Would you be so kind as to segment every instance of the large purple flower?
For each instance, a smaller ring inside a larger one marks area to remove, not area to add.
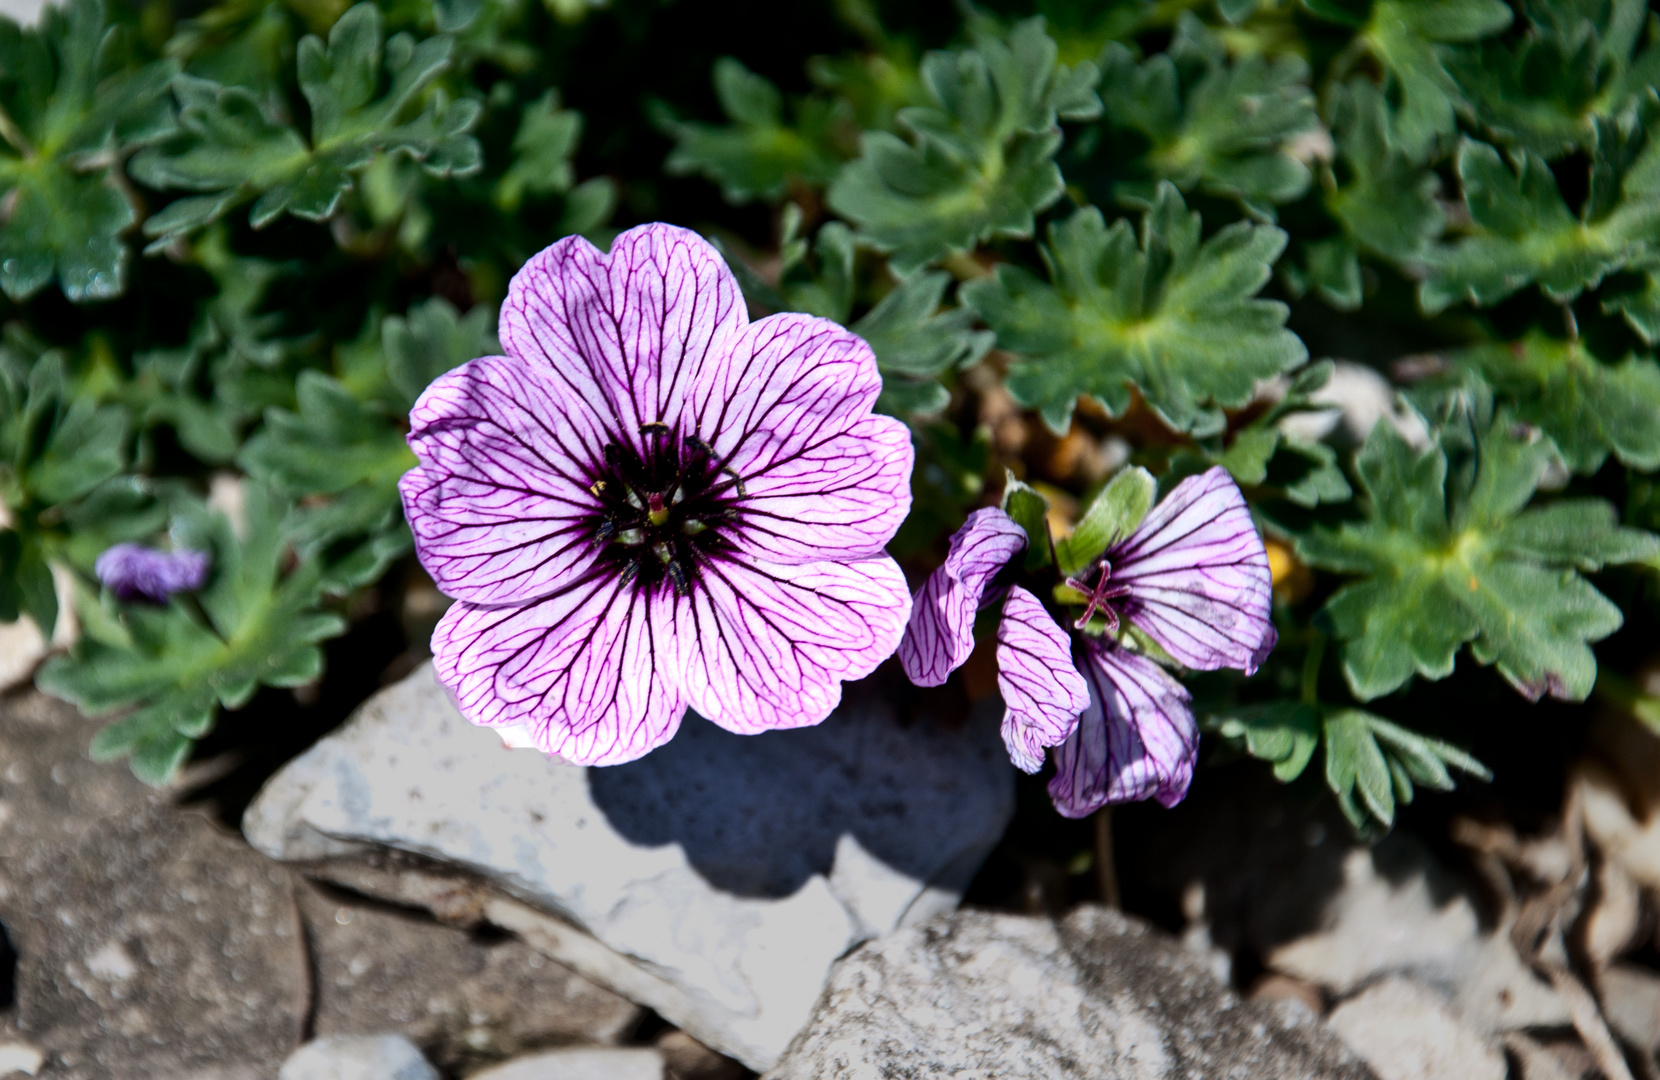
[[[143,600],[164,605],[173,593],[197,590],[206,582],[211,559],[206,552],[184,549],[161,551],[133,543],[119,543],[102,552],[94,563],[94,571],[99,580],[119,599],[125,601]]]
[[[895,649],[910,608],[904,577],[883,549],[908,512],[912,447],[904,425],[871,412],[881,384],[869,345],[834,322],[784,313],[750,324],[737,283],[716,250],[688,230],[655,223],[626,231],[604,255],[578,236],[560,241],[530,260],[513,279],[500,318],[505,355],[474,360],[433,382],[412,410],[410,443],[421,462],[400,485],[421,561],[442,591],[456,599],[432,638],[437,672],[472,723],[526,732],[544,751],[581,764],[614,764],[637,758],[671,738],[687,707],[739,734],[817,724],[839,703],[842,681],[865,676]]]
[[[1168,807],[1184,797],[1192,776],[1199,739],[1188,693],[1163,667],[1116,635],[1128,623],[1182,666],[1198,669],[1233,667],[1252,673],[1277,641],[1270,617],[1271,584],[1266,554],[1240,492],[1224,469],[1218,467],[1180,482],[1128,535],[1094,558],[1059,594],[1076,599],[1082,610],[1066,633],[1032,591],[1018,583],[1020,567],[1013,558],[1026,547],[1026,532],[1000,509],[978,509],[953,538],[948,558],[917,594],[899,656],[907,675],[919,685],[939,685],[972,652],[976,612],[1002,602],[997,648],[1000,688],[1006,705],[1002,734],[1013,762],[1028,773],[1039,771],[1043,747],[1056,747],[1057,773],[1048,788],[1058,810],[1068,817],[1082,817],[1105,805],[1155,797]]]

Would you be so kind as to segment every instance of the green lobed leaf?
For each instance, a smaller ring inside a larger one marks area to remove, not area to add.
[[[449,65],[454,41],[443,34],[417,43],[401,33],[382,44],[381,15],[373,3],[361,3],[348,10],[332,27],[327,45],[312,35],[300,41],[297,58],[298,81],[312,116],[310,140],[272,114],[253,91],[188,75],[175,77],[172,85],[180,107],[180,134],[133,157],[130,170],[136,180],[158,189],[211,193],[179,200],[144,223],[152,251],[219,218],[233,206],[253,198],[249,221],[258,229],[286,212],[313,222],[331,217],[356,176],[370,164],[377,152],[403,153],[417,160],[434,176],[468,175],[482,167],[481,149],[470,134],[482,109],[473,99],[449,100],[442,92],[422,93]],[[383,57],[389,83],[379,97]]]
[[[870,343],[883,376],[883,392],[877,407],[900,416],[941,411],[949,401],[949,395],[937,379],[942,373],[974,364],[984,357],[995,341],[992,332],[973,330],[974,312],[966,306],[942,310],[941,303],[952,278],[941,271],[916,274],[901,283],[849,328]]]
[[[1660,239],[1660,143],[1650,141],[1648,124],[1660,120],[1660,101],[1619,125],[1599,123],[1597,152],[1592,168],[1590,191],[1578,216],[1570,210],[1546,161],[1527,151],[1517,152],[1514,171],[1491,146],[1467,140],[1459,149],[1457,166],[1471,220],[1469,234],[1455,244],[1442,247],[1429,257],[1430,276],[1420,286],[1420,302],[1427,312],[1435,313],[1460,300],[1483,306],[1498,302],[1529,283],[1536,283],[1552,300],[1569,301],[1613,272],[1646,259]]]
[[[1308,355],[1300,340],[1284,326],[1288,309],[1278,302],[1254,299],[1286,241],[1278,228],[1244,222],[1231,224],[1201,244],[1199,214],[1187,210],[1175,186],[1165,183],[1144,219],[1139,243],[1129,223],[1121,219],[1108,228],[1099,210],[1090,206],[1051,226],[1044,256],[1050,271],[1050,284],[1016,266],[1000,265],[994,277],[964,285],[961,296],[996,331],[999,346],[1017,355],[1008,377],[1008,388],[1020,403],[1039,409],[1050,428],[1064,434],[1079,394],[1093,396],[1113,416],[1123,415],[1136,391],[1174,430],[1203,435],[1220,433],[1224,425],[1222,407],[1241,407],[1253,397],[1257,381],[1298,366]]]
[[[939,258],[997,236],[1025,237],[1033,234],[1035,214],[1053,204],[1063,192],[1060,172],[1052,159],[1062,140],[1057,119],[1090,119],[1102,109],[1094,88],[1099,73],[1089,61],[1070,68],[1056,63],[1057,48],[1038,18],[1018,23],[1005,40],[982,36],[968,49],[925,56],[921,73],[931,104],[900,110],[897,121],[910,133],[910,142],[882,130],[865,133],[862,156],[844,167],[827,194],[830,208],[857,225],[862,238],[890,254],[894,270],[903,276]]]
[[[1358,708],[1322,709],[1326,750],[1325,777],[1345,815],[1357,829],[1363,829],[1373,820],[1385,828],[1393,825],[1397,805],[1413,801],[1415,783],[1446,792],[1455,786],[1449,767],[1489,781],[1492,773],[1472,756],[1442,741],[1431,739]]]
[[[1449,44],[1474,42],[1504,30],[1513,21],[1513,12],[1503,0],[1303,0],[1305,7],[1318,16],[1358,29],[1356,43],[1371,53],[1383,65],[1400,97],[1399,132],[1402,150],[1415,161],[1423,161],[1456,130],[1457,87],[1445,66]]]
[[[1138,64],[1128,46],[1114,42],[1102,54],[1101,94],[1112,106],[1105,115],[1108,125],[1137,132],[1150,144],[1141,162],[1153,181],[1119,184],[1118,194],[1149,201],[1158,180],[1168,180],[1184,191],[1199,190],[1236,199],[1257,219],[1273,221],[1275,204],[1292,201],[1306,192],[1311,178],[1307,165],[1292,153],[1295,141],[1319,129],[1307,64],[1297,56],[1252,54],[1231,59],[1221,37],[1206,28],[1190,11],[1182,13],[1168,49]]]
[[[1622,612],[1575,572],[1611,563],[1650,559],[1660,548],[1654,535],[1618,527],[1611,510],[1596,511],[1594,501],[1572,504],[1583,526],[1571,539],[1558,535],[1564,512],[1546,507],[1525,510],[1555,449],[1550,443],[1503,415],[1474,423],[1473,470],[1463,465],[1449,474],[1449,449],[1460,450],[1456,431],[1424,450],[1415,450],[1388,424],[1378,424],[1355,462],[1368,503],[1365,520],[1316,530],[1296,538],[1297,553],[1310,565],[1358,576],[1330,599],[1321,613],[1343,645],[1343,671],[1355,696],[1366,701],[1401,687],[1416,673],[1435,680],[1451,674],[1457,649],[1468,643],[1477,662],[1491,664],[1525,696],[1583,700],[1595,682],[1596,662],[1588,644],[1607,636],[1623,623]]]
[[[791,183],[822,188],[834,179],[843,161],[834,149],[833,129],[849,122],[848,110],[818,99],[803,99],[797,106],[794,126],[784,123],[783,97],[774,85],[730,56],[717,59],[713,73],[717,96],[730,123],[720,126],[670,120],[663,126],[677,141],[664,167],[674,175],[699,174],[720,185],[726,200],[738,206],[757,198],[775,200],[782,197]]]
[[[76,303],[113,298],[124,291],[130,253],[120,235],[136,220],[135,210],[119,184],[120,161],[134,149],[169,133],[174,121],[165,98],[167,83],[177,66],[166,61],[109,71],[118,31],[109,25],[101,0],[71,0],[66,5],[43,8],[37,26],[21,29],[7,17],[0,19],[0,111],[0,195],[8,204],[0,230],[0,287],[12,300],[25,300],[56,278],[66,297]]]
[[[1243,741],[1247,752],[1254,758],[1271,763],[1275,777],[1282,783],[1289,783],[1303,773],[1319,745],[1322,728],[1322,717],[1319,707],[1292,701],[1277,701],[1260,705],[1241,707],[1222,714],[1217,723],[1218,731],[1224,738]]]
[[[1527,3],[1522,8],[1528,25],[1525,34],[1480,42],[1479,46],[1450,56],[1447,64],[1467,113],[1501,143],[1548,158],[1595,145],[1598,122],[1615,122],[1629,115],[1660,80],[1660,47],[1651,31],[1640,51],[1649,5],[1642,0],[1610,0],[1604,3]]]
[[[1611,452],[1627,467],[1649,471],[1660,468],[1660,368],[1652,357],[1629,356],[1615,365],[1596,358],[1585,340],[1565,341],[1534,333],[1514,343],[1478,346],[1456,355],[1455,362],[1466,371],[1475,372],[1505,398],[1516,418],[1542,429],[1555,442],[1568,469],[1588,475],[1598,470]]]
[[[1344,177],[1342,184],[1334,178],[1325,191],[1325,205],[1356,245],[1398,262],[1418,261],[1444,229],[1446,217],[1436,198],[1440,183],[1433,172],[1416,164],[1399,145],[1393,117],[1383,93],[1370,83],[1359,79],[1334,87],[1327,102]],[[1358,279],[1351,298],[1359,304]]]
[[[477,305],[463,316],[447,301],[438,296],[412,307],[406,317],[389,316],[382,323],[381,334],[386,376],[395,392],[394,403],[406,412],[434,379],[471,359],[499,353],[501,347],[494,334],[492,314],[487,307]]]

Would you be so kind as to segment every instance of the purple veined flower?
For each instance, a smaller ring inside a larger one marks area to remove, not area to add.
[[[205,583],[210,565],[210,556],[205,552],[187,549],[163,551],[132,543],[119,543],[105,550],[95,561],[94,571],[100,582],[122,601],[129,602],[142,599],[157,604],[165,604],[173,593],[197,590]]]
[[[902,573],[883,549],[908,512],[913,449],[905,425],[871,412],[881,381],[867,343],[832,321],[783,313],[750,324],[740,290],[720,254],[693,232],[657,223],[626,231],[604,255],[579,236],[563,239],[530,260],[513,279],[500,316],[505,355],[474,360],[435,381],[412,409],[409,441],[420,462],[399,485],[419,557],[441,591],[456,599],[433,633],[435,668],[469,721],[503,730],[522,729],[543,751],[588,766],[632,761],[671,738],[688,706],[724,728],[744,734],[819,723],[840,700],[842,681],[864,677],[897,648],[911,601]]]
[[[972,652],[975,615],[984,608],[1002,604],[997,645],[999,684],[1006,705],[1002,733],[1012,761],[1026,772],[1038,772],[1044,747],[1055,748],[1057,771],[1048,788],[1059,813],[1083,817],[1102,806],[1154,797],[1169,807],[1185,796],[1197,757],[1198,733],[1187,690],[1157,662],[1115,636],[1122,625],[1131,625],[1178,664],[1193,669],[1232,667],[1252,674],[1277,642],[1270,616],[1271,582],[1266,554],[1239,489],[1224,469],[1218,467],[1181,481],[1130,533],[1065,581],[1083,611],[1059,621],[1026,586],[1014,557],[1027,546],[1025,533],[1002,509],[978,509],[953,538],[948,558],[918,592],[898,655],[908,676],[919,685],[938,685]]]

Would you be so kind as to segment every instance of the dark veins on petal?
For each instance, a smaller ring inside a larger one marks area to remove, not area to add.
[[[700,567],[733,550],[731,532],[746,492],[741,478],[715,461],[711,448],[695,435],[685,435],[663,423],[648,423],[640,426],[644,453],[625,443],[607,443],[590,489],[603,505],[587,519],[593,540],[601,546],[600,563],[613,569],[623,582],[652,595],[666,588],[684,596],[698,581]]]

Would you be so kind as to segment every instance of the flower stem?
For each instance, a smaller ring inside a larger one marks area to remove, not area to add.
[[[1107,907],[1115,909],[1121,907],[1121,897],[1115,867],[1115,860],[1112,830],[1112,807],[1104,806],[1094,814],[1095,832],[1095,865],[1101,902]]]
[[[1304,704],[1317,705],[1319,700],[1318,693],[1318,678],[1328,639],[1325,633],[1316,629],[1312,631],[1301,674],[1301,700]]]

